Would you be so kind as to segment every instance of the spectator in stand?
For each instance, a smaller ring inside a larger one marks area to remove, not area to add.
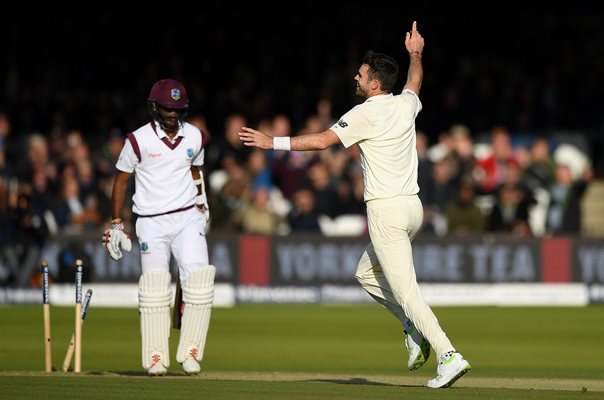
[[[56,226],[51,211],[58,197],[58,190],[57,167],[49,155],[48,143],[46,139],[42,134],[34,133],[28,137],[28,152],[27,163],[22,167],[19,180],[20,185],[27,194],[30,208],[32,213],[44,218],[48,232],[52,234],[56,233]]]
[[[337,198],[336,202],[338,206],[339,214],[353,214],[366,215],[366,208],[364,200],[363,202],[362,190],[354,192],[353,184],[349,176],[345,176],[338,180],[336,190],[337,194]]]
[[[270,194],[268,188],[260,186],[252,194],[251,204],[249,204],[236,214],[234,218],[241,231],[245,233],[272,235],[276,233],[282,221],[281,217],[270,209],[269,204]]]
[[[0,260],[4,258],[5,248],[9,243],[12,236],[15,223],[15,204],[11,204],[11,197],[8,180],[0,176]],[[4,279],[0,279],[1,283]]]
[[[321,232],[317,214],[315,210],[313,193],[307,189],[301,189],[293,194],[293,205],[292,209],[288,215],[288,223],[292,232],[317,233]]]
[[[54,215],[58,225],[64,232],[78,233],[85,229],[92,230],[98,228],[102,220],[99,211],[98,199],[94,194],[90,194],[83,202],[80,197],[80,188],[77,180],[71,173],[64,173],[62,179],[60,200],[54,210]]]
[[[525,185],[522,179],[522,171],[518,162],[514,159],[510,157],[505,163],[503,182],[496,187],[493,192],[495,196],[495,204],[491,211],[488,229],[493,232],[501,232],[510,233],[519,236],[532,236],[532,231],[529,222],[530,209],[536,204],[536,200],[531,189]]]
[[[546,138],[537,138],[532,142],[530,152],[530,163],[524,171],[524,181],[532,190],[541,189],[549,189],[554,180],[555,161],[551,158],[549,143]]]
[[[528,204],[524,199],[524,194],[516,185],[502,185],[497,192],[495,203],[490,213],[487,230],[494,233],[504,233],[522,237],[531,236],[531,229],[528,221],[529,215]]]
[[[83,201],[91,196],[96,196],[98,188],[98,178],[99,174],[95,167],[90,159],[87,159],[82,161],[75,165],[76,176],[79,187],[80,192],[80,196]]]
[[[239,165],[232,158],[226,168],[228,172],[226,182],[221,186],[214,202],[209,205],[212,207],[211,226],[213,230],[228,231],[232,231],[236,230],[236,215],[244,208],[248,201],[248,197],[250,193],[250,177],[248,171]]]
[[[102,176],[113,176],[116,171],[115,165],[124,144],[125,136],[119,129],[115,128],[110,132],[109,136],[101,148],[100,152],[96,153],[94,157],[97,168]]]
[[[254,190],[261,188],[271,189],[273,186],[270,170],[268,164],[266,152],[259,149],[252,149],[247,162],[246,166],[251,178],[251,189]]]
[[[11,135],[12,129],[12,124],[8,113],[0,111],[0,176],[12,176],[16,174],[20,166],[20,161],[23,161],[21,156],[22,150],[20,145],[25,138],[24,136],[16,135]]]
[[[526,208],[529,209],[537,203],[532,190],[526,185],[523,179],[523,172],[519,163],[513,159],[509,159],[505,164],[505,169],[503,182],[497,186],[494,192],[496,196],[503,186],[516,188],[522,195],[520,201],[526,203]]]
[[[4,255],[8,265],[12,270],[12,283],[18,287],[27,287],[33,274],[38,270],[42,247],[46,239],[49,235],[49,231],[44,216],[32,208],[29,191],[30,187],[26,185],[18,190],[19,191],[13,217],[15,222],[9,244],[5,249]]]
[[[0,178],[4,177],[6,178],[13,175],[14,171],[12,166],[9,162],[7,153],[8,143],[8,137],[11,128],[10,121],[5,113],[0,113]]]
[[[492,129],[491,143],[492,149],[490,155],[484,159],[477,160],[473,170],[473,175],[478,183],[481,194],[492,194],[495,188],[504,181],[506,162],[513,158],[513,151],[509,132],[505,126],[499,125]]]
[[[26,182],[35,185],[34,179],[38,180],[37,181],[41,190],[44,185],[44,191],[48,185],[48,195],[52,196],[56,195],[56,190],[58,178],[58,174],[57,167],[50,158],[47,139],[40,133],[33,133],[28,138],[28,143],[27,162],[20,171],[19,178],[20,182]]]
[[[555,168],[555,181],[549,189],[550,197],[550,204],[548,212],[546,225],[550,234],[562,234],[579,235],[581,231],[582,216],[580,203],[589,183],[593,178],[593,173],[591,167],[586,167],[583,172],[581,179],[574,180],[570,169],[567,165],[561,164]]]
[[[473,153],[474,145],[471,133],[469,127],[463,124],[454,124],[449,130],[449,134],[451,141],[451,155],[454,161],[454,180],[458,181],[459,183],[468,181],[472,179],[472,170],[476,162],[476,160]]]
[[[204,133],[206,140],[207,144],[211,143],[213,138],[210,130],[209,129],[207,119],[205,115],[201,113],[197,113],[187,117],[187,121],[194,126]]]
[[[320,215],[325,215],[332,218],[340,214],[340,206],[337,202],[337,194],[334,183],[331,178],[327,165],[321,162],[317,162],[308,169],[307,178],[305,186],[312,192],[315,200],[315,212]]]
[[[90,159],[90,151],[88,145],[85,141],[82,132],[77,130],[73,130],[69,132],[66,140],[67,148],[67,158],[66,163],[71,165],[76,166],[81,162],[86,161]]]
[[[475,191],[474,186],[470,183],[465,183],[460,187],[457,200],[449,204],[446,211],[447,224],[447,229],[448,233],[457,236],[463,236],[482,233],[486,226],[486,219],[479,207],[474,203],[475,197]]]
[[[333,116],[332,111],[332,102],[327,98],[323,98],[318,101],[317,106],[317,115],[322,125],[323,129],[327,129],[336,122]]]
[[[443,158],[451,154],[452,148],[452,143],[451,138],[448,131],[443,131],[438,134],[436,143],[430,146],[427,150],[427,155],[430,160],[434,162]]]
[[[285,199],[292,199],[293,194],[302,187],[308,170],[317,160],[315,156],[309,152],[296,151],[287,152],[282,158],[275,159],[272,166],[272,171],[274,182],[281,190]]]
[[[232,114],[227,117],[225,124],[225,131],[223,136],[218,135],[212,138],[212,146],[208,146],[207,151],[207,168],[211,171],[222,169],[226,169],[225,163],[232,158],[238,165],[242,166],[246,163],[250,153],[250,149],[242,145],[238,137],[238,133],[241,128],[247,124],[246,118],[240,114]]]
[[[425,233],[434,233],[440,236],[446,234],[446,212],[448,205],[456,200],[459,189],[459,184],[454,178],[454,159],[449,155],[433,163],[431,179],[428,184],[424,210],[425,219],[424,226]]]

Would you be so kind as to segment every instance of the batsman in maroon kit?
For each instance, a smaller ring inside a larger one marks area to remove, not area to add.
[[[131,251],[131,240],[125,232],[121,217],[125,202],[127,184],[131,174],[135,175],[135,192],[133,196],[133,211],[136,215],[136,233],[140,247],[142,272],[139,282],[138,296],[142,342],[142,364],[150,375],[165,375],[170,364],[169,346],[170,322],[170,307],[173,298],[171,288],[170,262],[172,255],[178,266],[180,287],[183,305],[182,322],[176,358],[187,374],[199,374],[207,335],[214,295],[215,266],[210,265],[205,234],[209,213],[201,169],[204,163],[205,136],[201,131],[184,120],[188,109],[188,99],[184,85],[173,79],[163,79],[153,85],[148,100],[148,108],[152,121],[128,135],[116,165],[118,170],[113,187],[111,228],[105,231],[102,239],[106,250],[112,259],[119,260],[122,256],[121,250]]]

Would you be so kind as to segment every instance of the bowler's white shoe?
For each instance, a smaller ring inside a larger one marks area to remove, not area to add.
[[[428,381],[426,386],[430,388],[448,388],[471,369],[469,362],[463,358],[461,354],[455,351],[450,351],[441,356],[438,362],[436,378]]]
[[[147,371],[149,376],[162,376],[166,374],[167,373],[167,369],[166,368],[162,363],[158,361],[153,364],[149,367]]]
[[[189,375],[199,374],[201,370],[200,365],[193,357],[187,357],[187,358],[182,364],[184,372]]]
[[[430,354],[430,344],[415,327],[409,320],[404,331],[406,336],[405,341],[409,356],[408,361],[408,370],[415,370],[423,366],[428,359]]]

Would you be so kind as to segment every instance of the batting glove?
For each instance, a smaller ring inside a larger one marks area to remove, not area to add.
[[[111,258],[116,261],[122,258],[122,249],[126,251],[131,251],[132,245],[131,240],[127,234],[123,232],[124,226],[123,221],[119,218],[111,221],[111,228],[106,230],[105,231],[102,236],[102,243],[106,251]]]

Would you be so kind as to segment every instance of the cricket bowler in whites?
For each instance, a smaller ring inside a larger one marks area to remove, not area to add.
[[[121,217],[125,201],[127,184],[131,174],[135,174],[135,192],[133,196],[133,212],[137,215],[136,232],[140,247],[142,273],[139,280],[138,294],[142,348],[142,365],[150,375],[165,375],[170,364],[169,337],[171,324],[170,309],[173,297],[171,290],[170,259],[173,255],[178,266],[184,309],[176,358],[187,374],[199,374],[208,330],[214,293],[215,266],[210,265],[205,234],[205,229],[209,213],[201,168],[204,162],[205,135],[194,126],[184,121],[188,108],[187,94],[182,84],[174,79],[162,79],[153,85],[147,102],[152,121],[128,135],[116,165],[118,171],[113,185],[111,227],[103,233],[102,242],[111,259],[118,260],[123,256],[121,250],[131,251],[131,240],[125,232]]]
[[[326,131],[292,137],[273,137],[246,127],[239,134],[242,141],[248,146],[271,149],[303,151],[324,149],[341,142],[346,148],[356,143],[360,150],[365,185],[364,197],[367,207],[369,231],[371,242],[359,261],[356,278],[370,295],[401,321],[406,338],[406,345],[409,351],[408,368],[413,370],[423,366],[430,353],[430,347],[434,348],[438,358],[437,376],[426,383],[429,388],[448,387],[470,370],[470,365],[455,348],[441,327],[436,317],[421,295],[413,265],[411,242],[422,225],[423,211],[418,195],[416,138],[415,119],[422,107],[418,96],[423,78],[422,55],[425,41],[417,30],[417,24],[413,21],[412,30],[406,34],[405,44],[410,60],[406,81],[402,93],[393,96],[392,89],[398,78],[398,65],[394,59],[384,54],[368,51],[355,77],[357,95],[367,99],[343,115],[339,121]]]

